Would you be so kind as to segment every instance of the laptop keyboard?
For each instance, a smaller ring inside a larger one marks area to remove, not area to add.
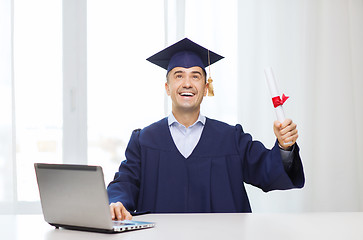
[[[123,226],[134,225],[136,224],[130,223],[129,223],[121,221],[113,221],[113,225],[116,226]]]

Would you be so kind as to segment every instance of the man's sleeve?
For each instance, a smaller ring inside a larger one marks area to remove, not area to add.
[[[110,203],[120,201],[125,207],[129,212],[134,212],[137,206],[137,201],[139,193],[140,179],[140,161],[141,163],[140,154],[140,147],[138,137],[139,139],[140,130],[135,130],[133,132],[128,145],[125,153],[126,159],[121,164],[118,172],[116,172],[114,179],[108,186],[107,189],[108,194]]]
[[[296,145],[291,153],[293,160],[287,172],[285,169],[277,140],[272,150],[268,149],[259,141],[253,141],[251,135],[244,133],[241,126],[237,124],[236,129],[237,146],[243,166],[243,177],[245,182],[260,188],[265,192],[273,190],[282,190],[303,187],[305,181],[303,169],[299,153],[299,147]]]
[[[288,150],[282,149],[280,146],[280,150],[281,156],[285,171],[287,172],[291,169],[292,163],[293,165],[294,156],[293,152],[295,148],[295,144]]]

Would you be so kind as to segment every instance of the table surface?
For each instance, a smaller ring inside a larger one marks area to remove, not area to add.
[[[336,212],[334,213],[305,213],[261,214],[257,213],[247,214],[242,213],[228,214],[151,214],[134,217],[134,220],[147,221],[151,221],[156,223],[156,228],[146,229],[114,234],[109,234],[79,231],[63,229],[56,229],[45,222],[42,215],[0,215],[0,234],[1,239],[13,240],[34,239],[58,240],[107,239],[156,239],[160,240],[167,239],[216,239],[220,240],[226,237],[230,239],[268,239],[270,240],[277,239],[281,240],[286,239],[327,239],[332,240],[336,239],[363,240],[363,212]]]

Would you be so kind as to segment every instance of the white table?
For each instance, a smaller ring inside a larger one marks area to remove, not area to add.
[[[352,212],[350,213],[310,213],[288,214],[173,214],[154,214],[138,216],[134,218],[135,220],[152,221],[158,225],[154,228],[115,234],[107,234],[60,229],[56,229],[45,222],[42,215],[0,215],[0,238],[5,240],[21,240],[28,239],[47,240],[118,239],[155,239],[159,240],[168,239],[206,239],[210,240],[215,239],[222,240],[227,239],[256,239],[271,240],[276,239],[281,240],[286,239],[290,240],[309,239],[327,239],[332,240],[336,239],[363,240],[363,212]]]

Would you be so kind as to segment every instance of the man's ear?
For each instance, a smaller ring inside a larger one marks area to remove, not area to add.
[[[170,96],[170,89],[167,81],[165,84],[165,89],[168,96]]]

